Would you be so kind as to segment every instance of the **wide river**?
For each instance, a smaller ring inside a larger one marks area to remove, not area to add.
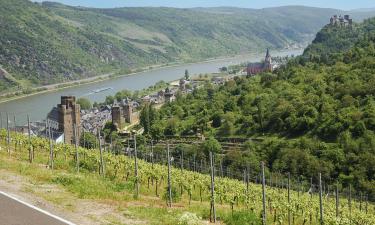
[[[0,110],[2,122],[0,125],[5,126],[5,114],[8,113],[13,124],[13,117],[15,114],[17,125],[24,125],[28,114],[32,121],[36,121],[45,119],[47,114],[51,108],[59,103],[61,95],[73,95],[79,97],[83,96],[89,99],[93,102],[103,102],[108,95],[113,95],[117,92],[125,89],[133,91],[149,87],[159,81],[163,80],[169,82],[183,77],[186,68],[191,75],[218,72],[218,68],[244,62],[253,62],[258,61],[264,57],[264,53],[258,54],[241,55],[230,58],[220,59],[204,62],[178,65],[174,66],[156,69],[135,74],[102,81],[59,90],[30,96],[14,100],[8,102],[0,103]],[[272,56],[300,55],[303,50],[284,50],[286,51],[271,52]],[[109,87],[113,89],[97,93],[91,93],[95,90]]]

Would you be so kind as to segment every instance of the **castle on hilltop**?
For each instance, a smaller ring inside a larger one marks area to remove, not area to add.
[[[254,63],[249,63],[247,67],[247,75],[250,76],[258,74],[264,72],[272,72],[273,70],[272,59],[268,48],[267,50],[264,62]]]
[[[333,26],[347,27],[351,27],[353,23],[353,21],[350,17],[349,15],[344,15],[343,18],[340,14],[339,16],[335,15],[330,18],[330,25]]]

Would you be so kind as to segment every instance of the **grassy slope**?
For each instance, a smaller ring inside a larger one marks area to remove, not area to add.
[[[140,199],[133,199],[135,179],[133,175],[134,168],[133,159],[122,156],[113,156],[109,154],[104,154],[106,177],[98,176],[98,150],[92,150],[80,149],[80,173],[75,173],[74,147],[58,145],[54,146],[55,155],[53,172],[45,167],[49,156],[48,143],[45,139],[36,138],[32,140],[35,152],[35,160],[33,164],[27,163],[28,151],[23,146],[27,146],[27,136],[12,134],[11,152],[10,156],[6,153],[5,130],[0,130],[1,137],[0,144],[0,170],[11,171],[28,178],[33,185],[57,185],[65,191],[63,192],[42,193],[32,189],[47,200],[68,210],[74,211],[79,201],[83,199],[94,202],[99,201],[116,207],[119,213],[136,220],[144,221],[148,224],[177,224],[183,212],[193,212],[207,221],[209,214],[209,184],[209,176],[186,171],[181,172],[177,169],[172,169],[172,184],[178,193],[180,179],[190,180],[196,185],[192,192],[193,201],[189,206],[189,197],[185,189],[180,201],[173,203],[173,208],[167,208],[162,196],[166,193],[166,180],[167,168],[163,165],[154,165],[154,169],[150,170],[152,165],[142,160],[139,161],[140,187]],[[235,217],[246,218],[245,222],[251,224],[259,224],[259,218],[261,207],[261,186],[250,183],[249,201],[246,207],[244,196],[245,185],[241,181],[226,179],[216,178],[216,188],[217,194],[216,198],[217,214],[221,221],[226,221],[227,224],[244,224],[244,221],[240,219],[236,221]],[[295,217],[296,224],[302,224],[303,217],[307,221],[311,212],[313,220],[311,224],[318,224],[318,197],[316,194],[311,201],[308,193],[297,195],[297,192],[291,191],[293,214],[300,215]],[[268,216],[269,223],[275,219],[282,224],[287,224],[286,217],[286,191],[274,188],[267,188],[267,197],[274,210]],[[359,202],[352,202],[352,219],[364,225],[370,225],[369,221],[374,221],[373,206],[369,205],[369,215],[359,211]],[[326,221],[334,221],[334,201],[324,198]],[[156,173],[154,179],[159,179],[159,197],[155,197],[155,183],[151,183],[148,189],[147,181],[148,175]],[[341,216],[347,218],[348,214],[347,200],[341,199]],[[203,202],[200,201],[198,184],[203,188]],[[234,203],[235,218],[231,216],[230,202]],[[73,198],[66,200],[64,192],[73,194]],[[106,222],[103,224],[124,224],[116,220],[116,222]],[[15,145],[14,139],[20,141],[23,145]],[[232,200],[234,196],[239,196],[238,203]],[[343,219],[339,224],[346,224],[347,219]],[[89,212],[81,212],[85,215]]]

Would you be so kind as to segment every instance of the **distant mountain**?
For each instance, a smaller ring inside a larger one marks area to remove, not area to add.
[[[271,8],[257,10],[225,7],[184,9],[168,8],[129,8],[99,9],[67,6],[53,2],[35,3],[25,0],[0,0],[0,66],[6,75],[0,75],[0,93],[49,84],[69,81],[120,70],[124,72],[142,67],[179,61],[196,61],[219,56],[262,50],[267,47],[277,49],[304,46],[313,39],[316,32],[329,21],[330,15],[343,13],[338,10],[313,8],[298,6]],[[359,20],[370,15],[357,12],[353,16]]]

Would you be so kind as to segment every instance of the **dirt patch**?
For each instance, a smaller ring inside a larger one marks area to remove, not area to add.
[[[124,213],[120,211],[118,205],[107,202],[101,202],[93,200],[88,200],[80,199],[71,193],[56,185],[46,184],[34,184],[24,177],[5,170],[0,170],[0,190],[31,204],[68,220],[77,224],[88,225],[117,224],[147,224],[147,222],[135,219],[136,218],[126,217]]]

